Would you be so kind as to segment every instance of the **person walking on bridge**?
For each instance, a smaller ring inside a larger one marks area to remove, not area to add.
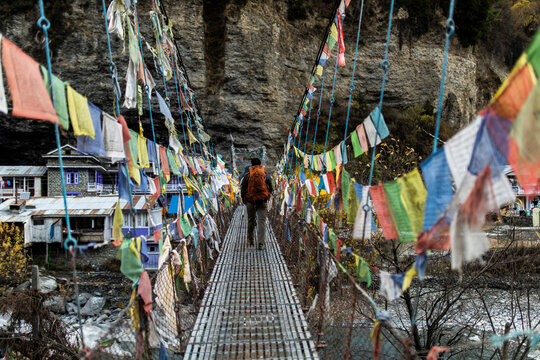
[[[255,223],[257,223],[257,229],[258,247],[261,251],[264,247],[266,231],[265,227],[266,219],[266,202],[270,199],[273,189],[270,177],[266,172],[265,168],[261,164],[260,158],[252,158],[249,172],[245,174],[241,181],[241,195],[243,203],[246,204],[248,217],[248,245],[254,245],[254,237]]]

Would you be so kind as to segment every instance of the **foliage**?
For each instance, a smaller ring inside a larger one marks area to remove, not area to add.
[[[16,286],[23,282],[27,276],[26,267],[28,257],[24,249],[24,240],[22,231],[16,225],[5,223],[0,223],[0,286]]]
[[[407,107],[400,111],[390,108],[384,108],[385,119],[391,135],[400,140],[403,145],[414,149],[420,159],[425,159],[431,154],[433,145],[433,135],[435,132],[435,119],[434,110],[430,103],[426,102],[423,106],[419,104]],[[444,122],[440,122],[439,139],[446,141],[455,133],[454,129]]]

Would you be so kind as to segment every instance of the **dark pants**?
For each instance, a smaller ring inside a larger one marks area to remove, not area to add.
[[[266,203],[262,201],[258,201],[255,203],[247,202],[246,207],[247,207],[248,221],[248,241],[251,245],[254,241],[254,235],[255,225],[257,222],[257,235],[259,244],[264,244],[265,240],[266,230]]]

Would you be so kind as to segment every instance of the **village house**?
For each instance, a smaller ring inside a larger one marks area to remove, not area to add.
[[[13,198],[28,199],[31,197],[39,197],[45,195],[46,191],[46,179],[45,175],[47,171],[47,167],[43,166],[22,166],[8,165],[6,166],[0,166],[0,201]]]
[[[118,194],[118,163],[112,164],[109,159],[77,151],[74,146],[67,144],[61,147],[62,154],[66,191],[68,196],[93,196],[107,194]],[[47,182],[48,186],[47,193],[48,196],[62,196],[62,190],[57,148],[42,156],[47,160]],[[165,186],[167,194],[179,194],[181,186],[184,187],[181,178],[171,174],[170,181]],[[151,167],[145,170],[146,173],[154,175],[155,171],[153,163]],[[137,185],[132,189],[134,194],[141,194],[140,190]]]
[[[0,222],[14,223],[23,229],[25,244],[38,243],[63,243],[67,236],[66,224],[64,214],[63,197],[43,197],[15,202],[15,199],[10,199],[0,204]],[[107,196],[68,197],[67,203],[72,235],[78,243],[84,244],[93,243],[109,243],[112,238],[112,231],[113,217],[118,197],[113,195]],[[131,215],[129,202],[120,199],[120,204],[124,217],[123,232],[129,232],[138,236],[148,236],[156,229],[161,228],[161,215],[162,209],[158,207],[150,208],[144,196],[135,195],[133,199],[135,221]]]

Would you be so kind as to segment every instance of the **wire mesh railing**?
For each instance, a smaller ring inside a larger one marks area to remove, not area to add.
[[[186,347],[192,329],[195,323],[199,305],[220,249],[202,236],[194,242],[191,234],[186,243],[182,241],[169,254],[167,259],[151,277],[151,303],[142,291],[134,292],[128,305],[119,315],[114,324],[99,342],[96,348],[88,351],[91,359],[104,359],[161,358],[166,354],[169,359],[181,359]],[[215,216],[219,234],[219,240],[223,238],[234,213],[234,207],[220,207],[220,211]],[[189,287],[186,282],[187,268],[184,263],[186,254],[191,265],[189,269],[191,280]]]

